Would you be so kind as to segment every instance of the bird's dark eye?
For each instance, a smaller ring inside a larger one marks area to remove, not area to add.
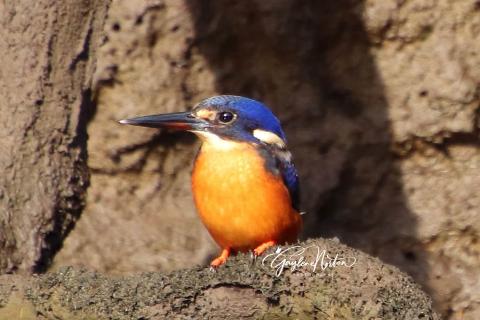
[[[228,123],[232,121],[233,121],[234,117],[235,117],[233,113],[231,112],[220,112],[218,115],[218,120],[223,123]]]

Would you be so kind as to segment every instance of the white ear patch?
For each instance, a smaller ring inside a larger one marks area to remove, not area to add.
[[[285,142],[277,135],[271,132],[259,129],[255,129],[253,132],[253,136],[263,142],[272,145],[272,144],[277,146],[283,149],[284,148],[286,147]]]

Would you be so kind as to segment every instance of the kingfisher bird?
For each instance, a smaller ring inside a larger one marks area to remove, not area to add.
[[[222,248],[221,254],[210,263],[211,267],[215,268],[225,263],[230,255],[239,252],[252,252],[255,258],[272,246],[295,242],[302,228],[302,219],[299,212],[299,189],[298,176],[286,144],[286,138],[279,121],[268,107],[259,101],[239,96],[221,95],[206,99],[197,104],[191,111],[143,116],[119,121],[123,124],[155,128],[164,128],[189,131],[197,135],[203,141],[195,161],[192,173],[192,190],[197,211],[203,223],[216,243]]]

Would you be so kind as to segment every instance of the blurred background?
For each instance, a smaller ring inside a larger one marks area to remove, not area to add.
[[[190,171],[199,142],[192,136],[117,125],[116,120],[139,115],[186,110],[208,96],[220,94],[237,94],[258,99],[270,106],[283,123],[301,180],[302,210],[306,211],[304,237],[338,237],[342,242],[376,256],[410,274],[434,299],[438,310],[449,319],[480,319],[480,129],[480,2],[473,0],[364,0],[245,0],[241,1],[149,0],[116,0],[110,7],[95,78],[97,107],[90,112],[88,150],[91,179],[86,208],[55,260],[53,267],[75,265],[113,274],[125,274],[143,271],[167,271],[207,263],[218,250],[196,216],[190,192]]]

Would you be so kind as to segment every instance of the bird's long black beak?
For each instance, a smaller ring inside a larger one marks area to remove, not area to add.
[[[197,118],[193,116],[191,112],[180,112],[176,113],[162,114],[155,115],[151,115],[145,116],[122,120],[118,121],[122,124],[155,128],[164,128],[182,130],[190,131],[193,130],[204,130],[208,126],[208,122],[202,119]]]

